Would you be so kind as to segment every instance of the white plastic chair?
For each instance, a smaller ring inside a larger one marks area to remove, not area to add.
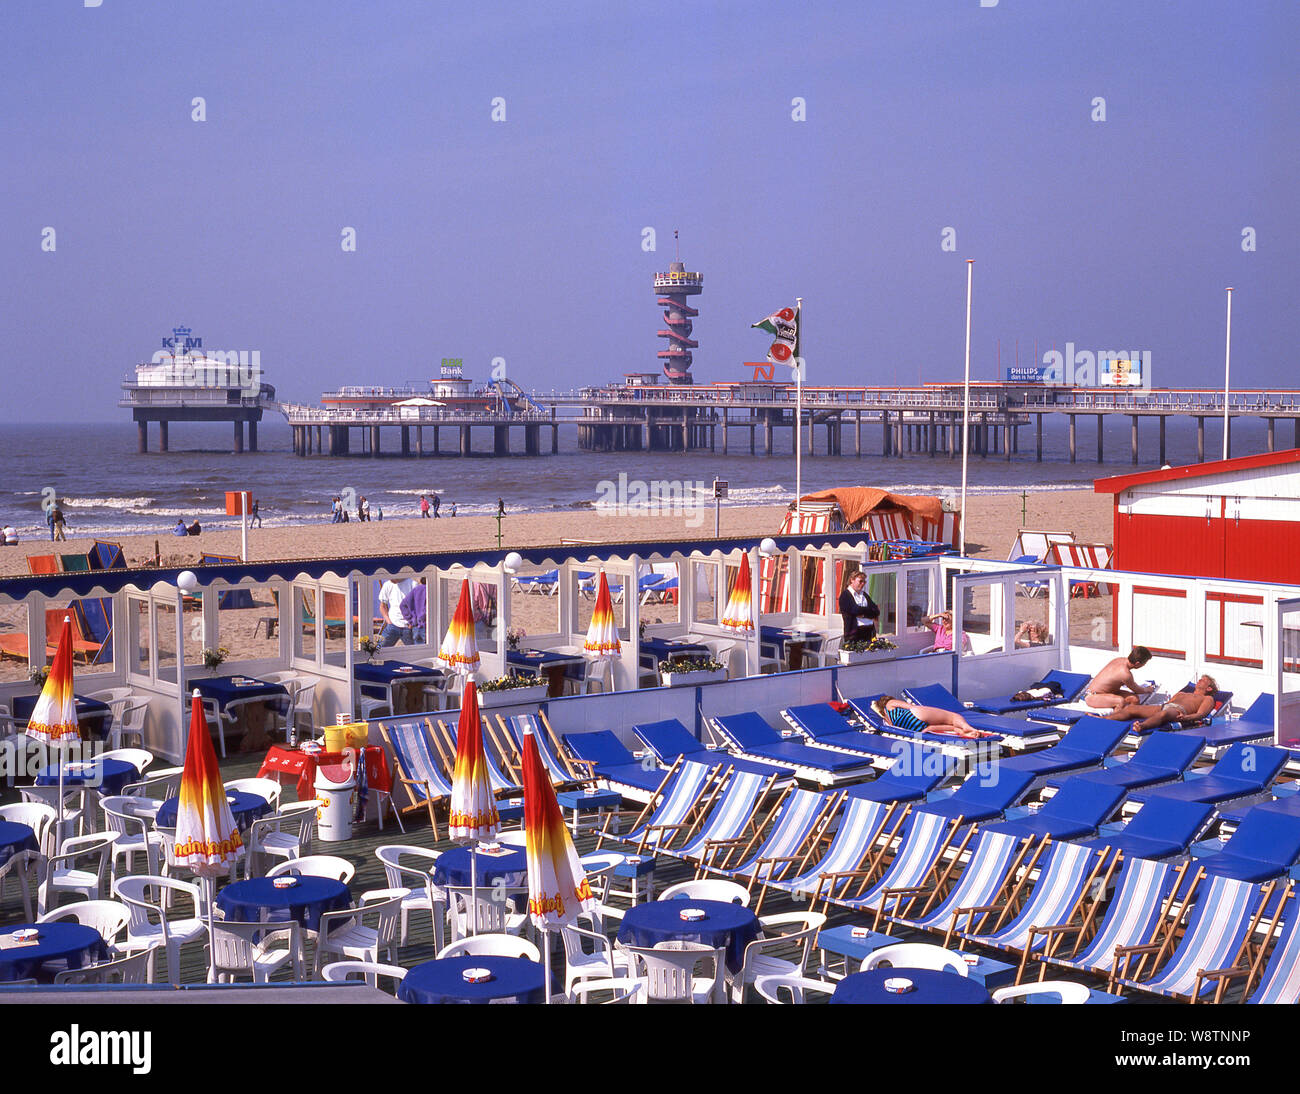
[[[741,970],[730,978],[732,1002],[739,1004],[745,1001],[746,989],[761,976],[783,976],[803,978],[809,954],[817,934],[826,922],[826,915],[814,912],[795,912],[768,916],[761,919],[764,937],[751,942],[746,946]],[[773,951],[786,950],[792,946],[797,946],[797,961],[776,956]]]
[[[292,962],[294,980],[301,980],[303,971],[300,927],[296,921],[276,922],[274,932],[269,932],[265,923],[256,923],[215,920],[212,929],[212,969],[209,973],[209,981],[215,971],[216,982],[233,982],[238,974],[250,975],[254,983],[267,983],[274,972]],[[276,948],[275,943],[284,942],[285,948]]]
[[[229,792],[240,792],[253,794],[266,800],[273,810],[278,809],[281,795],[281,784],[274,779],[257,777],[249,777],[229,780],[224,783],[224,788]]]
[[[267,857],[291,860],[311,853],[312,831],[316,821],[317,803],[313,800],[287,804],[276,812],[254,822],[248,832],[247,876],[251,877],[262,870],[261,861]]]
[[[143,748],[113,748],[102,753],[99,759],[115,759],[129,763],[134,767],[139,775],[143,776],[145,771],[155,760],[154,754]]]
[[[178,796],[182,767],[169,767],[167,768],[153,768],[138,781],[123,787],[123,795],[151,799],[156,799],[157,803]]]
[[[452,942],[482,933],[499,933],[516,935],[522,932],[527,925],[528,919],[525,914],[512,911],[506,903],[493,899],[493,888],[481,885],[476,892],[467,887],[456,887],[448,886],[446,891],[448,895]],[[526,894],[526,889],[508,890],[506,896]]]
[[[147,946],[160,947],[165,950],[170,981],[179,984],[179,957],[181,946],[206,938],[206,926],[201,916],[202,901],[199,888],[196,884],[158,875],[142,875],[121,878],[114,883],[113,892],[131,911],[126,948],[133,949]],[[173,897],[189,898],[193,907],[193,916],[168,918],[167,909]],[[149,976],[152,983],[154,974],[153,956],[151,951]],[[151,899],[151,893],[157,890],[157,900]]]
[[[98,901],[102,894],[110,851],[117,838],[117,833],[108,832],[69,837],[62,842],[59,854],[47,860],[43,869],[38,894],[38,914],[44,914],[57,901],[57,894],[65,892],[80,894],[85,901]]]
[[[26,850],[15,853],[6,861],[0,864],[0,899],[3,899],[6,878],[12,876],[18,884],[24,913],[24,921],[31,922],[34,914],[33,899],[33,892],[38,888],[40,867],[43,857],[36,850]]]
[[[583,926],[580,921],[585,917],[591,922],[594,913],[581,913],[578,917],[579,922],[563,926],[560,933],[565,953],[565,970],[564,991],[571,999],[573,984],[590,979],[614,979],[631,975],[630,962],[624,952],[614,948],[605,934],[591,926]]]
[[[344,961],[328,964],[321,969],[322,979],[327,982],[349,982],[356,979],[365,979],[377,988],[379,977],[389,977],[395,981],[393,990],[387,993],[396,995],[396,984],[404,979],[408,970],[400,966],[368,961]]]
[[[85,812],[85,786],[65,786],[63,797],[63,824],[61,829],[62,833],[78,833],[84,828]],[[59,789],[57,785],[30,785],[19,788],[22,803],[38,804],[48,807],[57,819],[59,804]],[[39,835],[38,840],[43,852],[51,849]],[[52,824],[48,840],[53,844]]]
[[[424,911],[429,912],[433,931],[435,951],[442,949],[444,942],[444,926],[448,902],[446,891],[432,881],[432,872],[442,852],[422,847],[407,845],[385,845],[377,848],[375,853],[385,870],[389,888],[408,887],[412,893],[402,902],[399,945],[403,946],[407,944],[410,913]]]
[[[146,699],[136,701],[127,701],[122,707],[120,713],[115,709],[110,739],[114,748],[119,747],[129,738],[133,739],[143,746],[144,736],[144,727],[149,711],[149,704]]]
[[[290,724],[298,731],[299,720],[305,716],[307,723],[307,734],[309,736],[315,724],[315,694],[317,682],[313,680],[309,682],[299,682],[296,688],[291,689],[291,698],[290,707],[286,716],[286,734]]]
[[[363,894],[358,906],[352,909],[326,912],[320,918],[312,975],[317,976],[325,954],[337,954],[340,958],[379,962],[381,952],[394,964],[402,901],[411,891],[403,887],[370,891]]]
[[[1086,985],[1063,981],[1040,981],[996,989],[992,994],[993,1004],[1016,1003],[1027,1000],[1028,996],[1045,995],[1057,995],[1061,1004],[1076,1005],[1088,1003],[1091,993]]]
[[[0,806],[0,820],[26,825],[32,829],[39,849],[44,854],[48,853],[52,845],[50,840],[51,828],[57,818],[56,809],[42,802],[27,801]],[[55,795],[57,800],[57,787],[54,787]]]
[[[709,879],[705,878],[686,881],[672,885],[662,891],[659,900],[683,899],[713,900],[736,904],[748,908],[750,895],[746,887],[724,879]]]
[[[621,946],[633,959],[638,972],[637,978],[645,984],[644,1001],[652,1003],[721,1003],[725,1001],[725,948],[714,948],[691,941],[664,941],[651,948],[630,946]],[[712,974],[700,976],[696,974],[701,964],[712,963]]]
[[[145,854],[148,873],[158,874],[158,838],[152,834],[153,821],[161,802],[154,799],[124,795],[101,798],[101,808],[104,814],[106,831],[117,835],[111,854],[111,877],[114,882],[118,879],[117,865],[119,858],[125,857],[127,874],[133,873],[136,854]]]
[[[300,857],[277,864],[267,871],[266,877],[276,877],[286,875],[332,878],[349,884],[355,873],[355,866],[349,861],[338,856],[320,854]]]
[[[612,887],[615,870],[626,860],[626,855],[616,852],[594,852],[580,857],[580,861],[593,894],[603,907]]]
[[[808,993],[832,994],[836,987],[835,983],[797,975],[781,974],[770,974],[757,977],[753,985],[755,992],[768,1003],[779,1004],[786,1002],[801,1004],[805,1002]],[[788,993],[788,1000],[782,998],[782,992]]]
[[[529,941],[512,935],[496,933],[486,933],[453,942],[442,948],[436,955],[438,959],[442,959],[463,956],[486,956],[521,957],[540,963],[541,955],[537,947]]]
[[[968,974],[968,967],[961,956],[940,946],[923,943],[900,943],[879,949],[861,963],[860,972],[883,966],[904,969],[909,968],[941,971],[950,970],[965,978]]]
[[[150,947],[81,969],[60,971],[54,975],[54,985],[73,984],[141,984],[153,982],[153,958],[156,947]]]
[[[124,948],[119,944],[119,937],[129,924],[131,913],[127,905],[115,900],[98,899],[79,902],[58,907],[39,916],[36,923],[71,921],[93,928],[100,934],[112,953],[122,953]]]
[[[595,1002],[601,1005],[637,1003],[645,1001],[640,996],[646,986],[643,981],[627,977],[609,979],[585,980],[575,985],[568,994],[567,1001],[576,1004],[591,1004]],[[589,996],[608,991],[613,993],[613,998],[594,1001]]]

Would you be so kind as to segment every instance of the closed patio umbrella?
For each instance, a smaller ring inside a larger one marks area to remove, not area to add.
[[[742,553],[738,574],[720,621],[721,626],[738,634],[745,635],[753,633],[755,628],[751,584],[751,574],[748,555]]]
[[[500,821],[483,744],[480,714],[475,683],[470,679],[465,686],[457,729],[457,749],[453,772],[448,833],[452,839],[471,845],[471,900],[476,903],[477,892],[476,846],[481,841],[489,841],[496,835]],[[476,933],[476,918],[471,911],[471,933]]]
[[[439,650],[439,659],[445,662],[454,673],[463,677],[469,676],[479,668],[480,657],[476,641],[470,582],[464,579],[454,614]]]
[[[595,606],[583,647],[584,655],[590,660],[597,663],[617,660],[621,655],[621,643],[606,574],[602,569],[599,575],[599,582]]]
[[[80,741],[80,728],[76,712],[73,679],[71,619],[65,615],[60,631],[56,652],[42,691],[32,711],[25,731],[26,735],[38,741],[55,746],[55,761],[58,767],[58,805],[55,835],[55,853],[58,853],[64,814],[64,768],[60,754],[65,741]]]

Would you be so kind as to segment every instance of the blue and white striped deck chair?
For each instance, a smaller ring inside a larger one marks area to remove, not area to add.
[[[875,853],[876,843],[883,837],[889,846],[910,810],[910,805],[896,802],[876,802],[865,799],[848,797],[837,828],[825,853],[819,862],[810,866],[809,861],[815,852],[815,847],[807,853],[788,878],[772,876],[765,878],[755,910],[758,914],[769,888],[774,888],[815,900],[822,886],[823,875],[859,870],[865,862],[874,866],[883,852]]]
[[[488,745],[488,735],[485,733],[483,752],[488,770],[490,783],[494,793],[512,797],[522,793],[522,787],[512,778],[503,772]],[[458,742],[457,725],[438,719],[437,724],[451,749],[453,766]]]
[[[589,777],[576,768],[561,754],[556,752],[554,737],[543,717],[537,713],[524,713],[507,717],[497,714],[497,719],[506,740],[512,744],[517,755],[522,755],[522,743],[525,730],[531,730],[543,764],[553,785],[560,786],[586,782],[590,781]]]
[[[677,832],[682,825],[686,825],[702,803],[714,779],[719,773],[721,765],[683,759],[667,772],[659,794],[643,809],[629,832],[619,835],[609,833],[609,821],[602,832],[598,847],[607,837],[637,846],[637,854],[643,854],[649,849],[656,849],[664,834]]]
[[[1045,976],[1047,964],[1107,975],[1113,970],[1115,949],[1149,945],[1156,939],[1159,929],[1167,920],[1176,886],[1187,865],[1173,866],[1167,862],[1133,858],[1125,863],[1116,890],[1096,934],[1084,950],[1078,943],[1070,949],[1070,956],[1059,955],[1064,939],[1073,933],[1082,939],[1082,927],[1076,926],[1039,928],[1036,932],[1048,935],[1047,945],[1037,956],[1041,963],[1040,979]]]
[[[711,840],[729,841],[753,834],[757,831],[756,818],[775,781],[775,774],[732,769],[720,799],[715,801],[707,817],[694,832],[684,837],[689,841],[676,848],[668,846],[671,840],[665,840],[658,845],[659,852],[681,859],[700,862]]]
[[[1279,916],[1285,911],[1285,921],[1280,935],[1274,945],[1257,988],[1246,1000],[1252,1004],[1294,1004],[1300,1001],[1300,918],[1299,903],[1294,899],[1296,892],[1293,886],[1288,891],[1279,910]],[[1249,968],[1252,974],[1258,971],[1258,960]],[[1251,991],[1251,978],[1248,979],[1243,992]],[[1216,993],[1215,1002],[1219,999],[1221,991]]]
[[[434,812],[434,803],[451,799],[451,785],[434,750],[432,738],[432,728],[427,719],[407,719],[399,721],[380,721],[379,728],[391,750],[397,771],[398,782],[407,792],[409,804],[399,808],[399,814],[426,807],[435,839],[438,835]]]
[[[957,909],[992,905],[1034,846],[1038,847],[1026,867],[1031,870],[1044,846],[1043,842],[1024,840],[1015,834],[985,831],[980,833],[970,853],[969,860],[954,885],[943,895],[946,878],[940,878],[940,884],[932,888],[917,888],[914,897],[928,896],[927,902],[911,915],[911,906],[916,900],[900,901],[893,911],[884,913],[885,918],[912,928],[947,933],[955,923]]]
[[[785,873],[800,861],[814,835],[825,823],[843,795],[840,791],[821,792],[789,787],[773,810],[766,837],[759,844],[758,839],[721,841],[712,839],[702,851],[697,878],[709,871],[732,877],[748,877],[751,892],[754,882]]]
[[[1188,1002],[1208,992],[1216,979],[1204,975],[1205,971],[1226,969],[1235,965],[1263,913],[1266,902],[1259,883],[1212,875],[1208,887],[1201,886],[1181,939],[1162,965],[1160,959],[1169,948],[1172,935],[1161,945],[1150,964],[1156,971],[1147,979],[1141,977],[1153,946],[1117,951],[1107,990],[1114,992],[1120,987],[1129,987]],[[1271,896],[1276,884],[1275,880],[1262,890]],[[1134,956],[1138,958],[1136,969],[1129,975]]]
[[[903,899],[900,893],[912,893],[934,874],[959,829],[949,817],[930,813],[914,812],[905,828],[897,850],[883,874],[871,885],[870,871],[852,871],[836,875],[824,875],[822,894],[826,902],[825,910],[828,915],[832,903],[852,910],[877,912],[874,929],[878,929],[881,915],[898,906]],[[848,882],[859,881],[851,895]],[[968,828],[966,838],[967,842],[974,830]]]
[[[1091,884],[1104,860],[1103,852],[1069,843],[1057,843],[1051,849],[1049,861],[1042,867],[1037,881],[1020,911],[1009,923],[1001,926],[1001,920],[1012,906],[1008,904],[1005,909],[967,908],[957,910],[957,925],[952,932],[964,940],[992,948],[1021,953],[1021,973],[1028,955],[1045,944],[1046,936],[1033,928],[1071,923],[1088,893]],[[994,911],[1002,912],[987,931],[983,928]]]

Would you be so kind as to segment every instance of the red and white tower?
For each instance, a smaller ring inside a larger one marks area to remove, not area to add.
[[[699,311],[686,303],[688,297],[700,294],[703,290],[703,274],[696,272],[688,272],[680,260],[674,259],[667,273],[655,273],[654,286],[658,304],[664,308],[665,329],[658,330],[659,337],[668,339],[668,347],[658,352],[657,357],[664,362],[664,371],[670,383],[690,385],[693,381],[689,370],[693,360],[691,350],[698,348],[698,342],[690,337],[693,328],[692,321]]]

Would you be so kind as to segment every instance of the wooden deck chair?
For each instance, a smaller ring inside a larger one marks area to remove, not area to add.
[[[783,791],[750,838],[710,839],[702,846],[698,859],[696,878],[703,877],[708,872],[730,877],[749,877],[751,890],[756,866],[766,857],[786,859],[805,850],[827,810],[836,808],[843,795],[842,791],[820,792],[798,788],[791,783]]]
[[[30,555],[26,556],[29,574],[34,575],[44,575],[60,573],[59,556],[53,553],[40,555]]]
[[[483,742],[485,759],[493,792],[499,798],[519,796],[522,792],[522,786],[506,774],[498,764],[488,743],[488,734],[484,733]],[[453,773],[458,743],[457,726],[437,719],[436,724],[435,743],[441,738],[440,750],[448,759],[447,769],[449,774]],[[483,726],[488,724],[485,716],[480,715]]]
[[[1204,971],[1202,976],[1218,983],[1212,1002],[1219,1004],[1229,983],[1238,979],[1243,981],[1239,998],[1252,1004],[1294,1004],[1300,1001],[1300,918],[1294,882],[1289,882],[1268,927],[1265,937],[1252,958],[1246,953],[1232,968]]]
[[[689,861],[698,861],[711,840],[730,840],[754,835],[759,829],[758,814],[767,815],[763,807],[769,796],[776,778],[776,774],[732,769],[724,781],[718,780],[714,792],[693,831],[688,837],[677,833],[676,848],[672,836],[657,845],[656,852]]]
[[[423,808],[427,810],[434,836],[438,838],[434,807],[436,803],[450,800],[451,785],[435,752],[434,732],[428,719],[408,719],[381,721],[378,726],[393,757],[399,784],[407,793],[408,805],[396,807],[401,815]]]
[[[592,781],[591,766],[571,758],[551,726],[544,711],[513,715],[506,717],[500,714],[495,715],[503,738],[512,748],[512,758],[509,762],[517,778],[521,769],[521,748],[525,728],[531,729],[538,747],[540,757],[554,786],[585,786]]]

